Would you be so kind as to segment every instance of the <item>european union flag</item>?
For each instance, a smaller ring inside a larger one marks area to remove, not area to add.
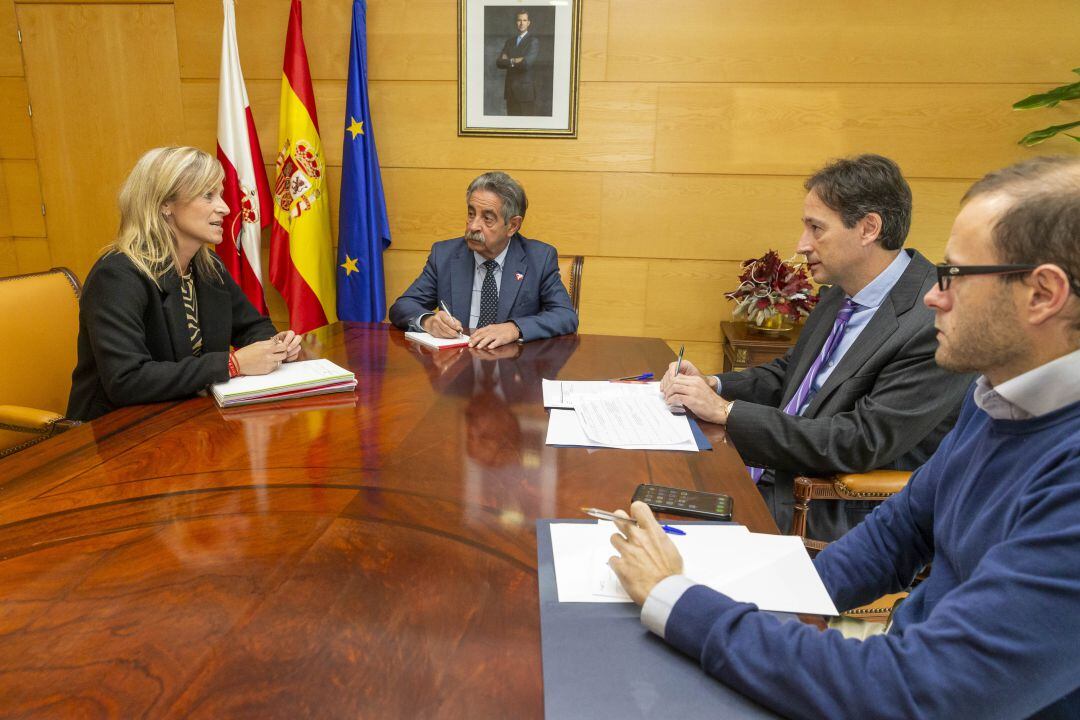
[[[370,108],[367,93],[366,48],[366,0],[354,0],[345,124],[339,219],[337,314],[340,320],[379,322],[383,320],[386,310],[382,253],[390,244],[390,231],[375,142],[370,120]]]

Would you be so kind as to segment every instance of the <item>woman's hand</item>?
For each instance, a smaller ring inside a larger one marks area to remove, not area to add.
[[[253,343],[236,351],[234,355],[238,372],[242,375],[264,375],[276,370],[286,358],[288,346],[275,338]]]
[[[284,362],[292,362],[298,359],[301,349],[301,337],[291,330],[280,332],[271,339],[282,343],[286,348],[286,356]]]

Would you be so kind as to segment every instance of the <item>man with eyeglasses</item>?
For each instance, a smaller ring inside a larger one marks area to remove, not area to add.
[[[893,612],[889,628],[860,641],[798,622],[785,622],[683,577],[681,556],[643,503],[631,506],[638,526],[622,523],[612,541],[620,555],[609,562],[632,598],[643,605],[643,624],[701,663],[707,673],[789,717],[1077,718],[1080,708],[1080,442],[1080,158],[1044,158],[1021,163],[985,176],[966,193],[947,245],[947,261],[923,301],[935,313],[939,364],[954,371],[981,373],[966,398],[957,425],[902,492],[888,500],[855,529],[820,553],[814,564],[837,607],[843,611],[907,587],[931,559],[932,571]],[[869,684],[850,681],[869,674]]]
[[[669,403],[685,406],[703,420],[724,424],[780,528],[785,531],[792,525],[794,479],[798,474],[823,475],[885,469],[913,470],[927,460],[954,422],[970,379],[943,371],[934,361],[936,346],[932,314],[919,300],[935,282],[933,265],[916,251],[902,249],[910,225],[912,193],[897,164],[885,157],[869,154],[833,162],[807,179],[802,221],[804,229],[796,247],[816,282],[831,284],[807,320],[796,346],[783,357],[758,368],[706,377],[690,361],[683,361],[677,377],[673,362],[661,384]],[[877,504],[868,500],[813,504],[808,515],[806,536],[820,540],[834,540],[860,521]]]

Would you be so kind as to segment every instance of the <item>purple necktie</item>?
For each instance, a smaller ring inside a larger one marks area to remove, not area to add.
[[[843,303],[837,315],[832,329],[821,351],[810,367],[796,391],[783,410],[786,414],[797,415],[811,393],[815,379],[822,366],[827,364],[843,337],[847,325],[857,305],[849,297]],[[757,467],[748,467],[752,479],[757,483],[765,469]]]

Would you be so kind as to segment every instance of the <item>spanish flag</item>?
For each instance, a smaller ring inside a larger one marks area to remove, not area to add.
[[[284,298],[290,312],[290,328],[299,334],[336,321],[335,264],[331,238],[325,158],[320,136],[311,79],[303,37],[300,0],[292,0],[284,58],[274,196],[274,222],[271,235],[270,280]]]

